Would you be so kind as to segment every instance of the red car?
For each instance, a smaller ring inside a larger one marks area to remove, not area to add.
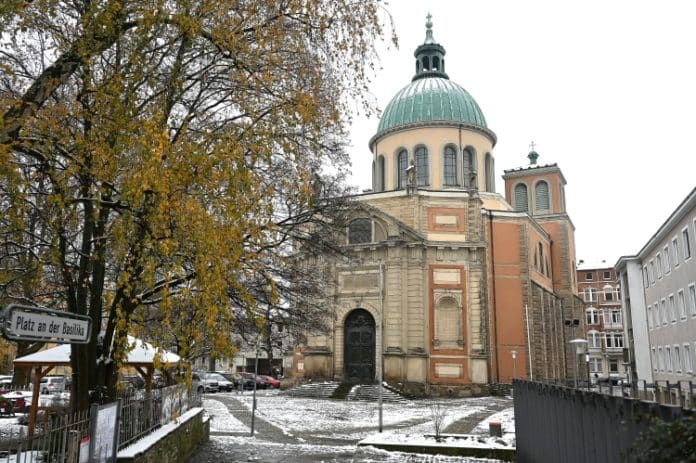
[[[280,388],[280,381],[270,376],[264,375],[259,375],[259,378],[265,381],[268,386],[268,387],[278,389]]]
[[[10,415],[14,416],[14,412],[26,412],[27,407],[26,401],[24,395],[18,392],[14,391],[0,391],[0,414],[5,415]],[[12,407],[8,407],[9,403]]]

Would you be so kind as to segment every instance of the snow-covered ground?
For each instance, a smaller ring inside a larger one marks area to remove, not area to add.
[[[276,391],[258,391],[256,418],[272,425],[273,431],[258,425],[254,438],[250,437],[249,418],[253,403],[252,394],[223,393],[207,395],[202,403],[211,419],[211,439],[190,462],[215,463],[219,461],[296,462],[436,462],[440,463],[493,462],[497,460],[390,452],[372,447],[357,447],[357,443],[367,438],[375,444],[401,442],[415,443],[419,439],[432,443],[436,441],[424,437],[435,432],[433,420],[437,409],[444,410],[441,430],[445,431],[448,426],[463,419],[467,421],[472,436],[467,438],[471,446],[512,448],[514,444],[514,422],[511,399],[491,397],[452,399],[433,399],[413,401],[405,403],[383,403],[383,433],[378,433],[378,403],[372,402],[290,397]],[[488,421],[500,421],[503,431],[503,438],[488,438]],[[438,445],[462,445],[452,443],[453,438],[446,438]]]

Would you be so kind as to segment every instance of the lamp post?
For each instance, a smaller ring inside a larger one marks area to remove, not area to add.
[[[511,353],[513,370],[512,368],[512,379],[513,381],[516,377],[516,360],[517,352],[516,350],[512,350]]]
[[[585,353],[586,346],[588,342],[587,340],[580,338],[569,340],[572,347],[573,352],[574,366],[574,386],[577,390],[578,384],[578,374],[579,376],[577,357]],[[588,364],[588,376],[589,374],[589,353],[586,357],[586,361]]]

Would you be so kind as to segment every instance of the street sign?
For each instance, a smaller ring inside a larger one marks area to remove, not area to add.
[[[37,307],[11,304],[0,314],[0,327],[4,336],[8,339],[16,341],[31,341],[78,344],[89,343],[91,331],[91,317]]]

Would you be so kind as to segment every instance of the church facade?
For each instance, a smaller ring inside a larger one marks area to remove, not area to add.
[[[425,42],[415,50],[415,74],[411,83],[399,91],[385,108],[377,132],[368,143],[373,156],[373,191],[359,196],[357,211],[346,232],[345,246],[354,258],[329,262],[332,297],[326,304],[333,328],[328,335],[310,336],[302,351],[304,376],[356,383],[372,383],[382,378],[416,393],[475,393],[494,383],[508,383],[514,378],[565,379],[569,362],[567,319],[582,319],[582,305],[576,298],[574,227],[566,211],[563,174],[556,164],[537,166],[535,151],[530,152],[529,166],[504,171],[504,196],[496,192],[494,148],[497,135],[488,128],[481,108],[466,90],[449,79],[445,71],[445,49],[433,39],[432,24],[428,18]]]

